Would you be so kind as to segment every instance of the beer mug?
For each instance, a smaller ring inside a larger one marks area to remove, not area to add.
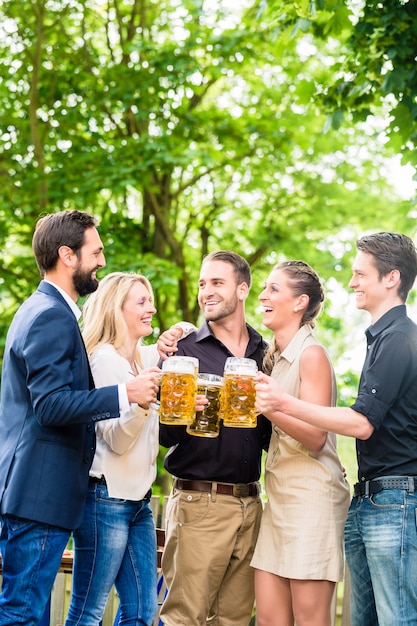
[[[186,425],[193,421],[195,414],[195,404],[197,389],[197,382],[198,360],[194,358],[182,356],[173,356],[163,361],[162,367],[159,414],[161,423],[171,425]]]
[[[255,388],[254,379],[258,372],[257,364],[255,360],[246,358],[230,357],[226,359],[224,370],[224,382],[222,402],[222,415],[224,426],[250,428],[256,427],[257,421],[257,412],[255,408]]]
[[[194,364],[196,375],[198,375],[199,367],[199,360],[197,359],[199,358],[186,356],[187,357],[178,357],[181,358],[186,358]]]
[[[194,420],[187,427],[187,432],[192,435],[207,437],[218,437],[220,426],[220,411],[221,395],[223,380],[221,376],[205,373],[199,373],[197,381],[197,395],[203,395],[208,399],[208,403],[205,407],[203,411],[196,412]]]

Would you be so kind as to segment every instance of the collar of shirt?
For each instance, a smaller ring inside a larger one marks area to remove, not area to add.
[[[82,314],[81,310],[71,297],[59,286],[55,283],[49,280],[44,279],[44,282],[51,284],[62,296],[65,300],[68,305],[71,309],[78,322]]]
[[[312,335],[312,327],[308,324],[303,324],[299,329],[293,337],[287,347],[280,353],[279,357],[284,359],[288,361],[289,363],[293,363],[300,353],[304,342],[307,336]]]
[[[265,346],[267,345],[260,334],[253,328],[250,325],[246,324],[247,330],[248,328],[249,338],[248,347],[246,353],[249,354],[254,350],[261,344]],[[196,331],[196,342],[200,342],[210,337],[214,338],[218,341],[217,337],[213,333],[206,319]]]
[[[388,311],[380,318],[378,319],[376,323],[370,326],[365,332],[368,344],[372,343],[378,335],[391,325],[394,321],[402,317],[407,317],[406,305],[404,304],[392,308]]]

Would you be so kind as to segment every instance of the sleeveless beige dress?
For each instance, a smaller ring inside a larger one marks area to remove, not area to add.
[[[350,500],[350,491],[336,449],[336,435],[328,433],[326,445],[317,454],[286,434],[274,425],[265,468],[265,486],[268,499],[263,514],[259,534],[251,566],[287,578],[305,580],[310,579],[336,581],[343,581],[344,565],[343,531]],[[308,346],[321,344],[313,337],[310,325],[303,325],[280,356],[271,374],[285,391],[298,398],[300,385],[299,364],[302,353]],[[334,393],[333,404],[336,400],[336,384],[333,380]]]

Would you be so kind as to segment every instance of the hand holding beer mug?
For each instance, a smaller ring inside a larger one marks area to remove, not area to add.
[[[171,425],[186,425],[192,422],[195,416],[195,406],[197,390],[197,382],[198,360],[194,358],[182,356],[174,356],[169,358],[162,363],[160,402],[159,412],[161,423]]]
[[[255,388],[254,379],[258,372],[257,364],[255,360],[246,358],[230,357],[226,361],[224,371],[224,382],[222,404],[222,415],[224,426],[232,427],[255,428],[257,423],[257,412],[255,408]]]
[[[208,402],[202,411],[196,412],[194,420],[187,427],[187,432],[192,435],[207,437],[218,437],[220,426],[220,408],[222,385],[223,381],[222,377],[213,374],[199,373],[197,381],[197,395],[203,395],[207,398]]]

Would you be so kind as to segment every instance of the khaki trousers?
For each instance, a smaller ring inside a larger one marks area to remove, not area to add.
[[[219,495],[215,491],[210,493],[173,489],[167,505],[166,537],[162,563],[162,570],[169,590],[161,611],[161,619],[166,626],[248,626],[252,613],[254,601],[254,571],[250,564],[258,533],[262,511],[260,496],[239,498],[231,495]]]

